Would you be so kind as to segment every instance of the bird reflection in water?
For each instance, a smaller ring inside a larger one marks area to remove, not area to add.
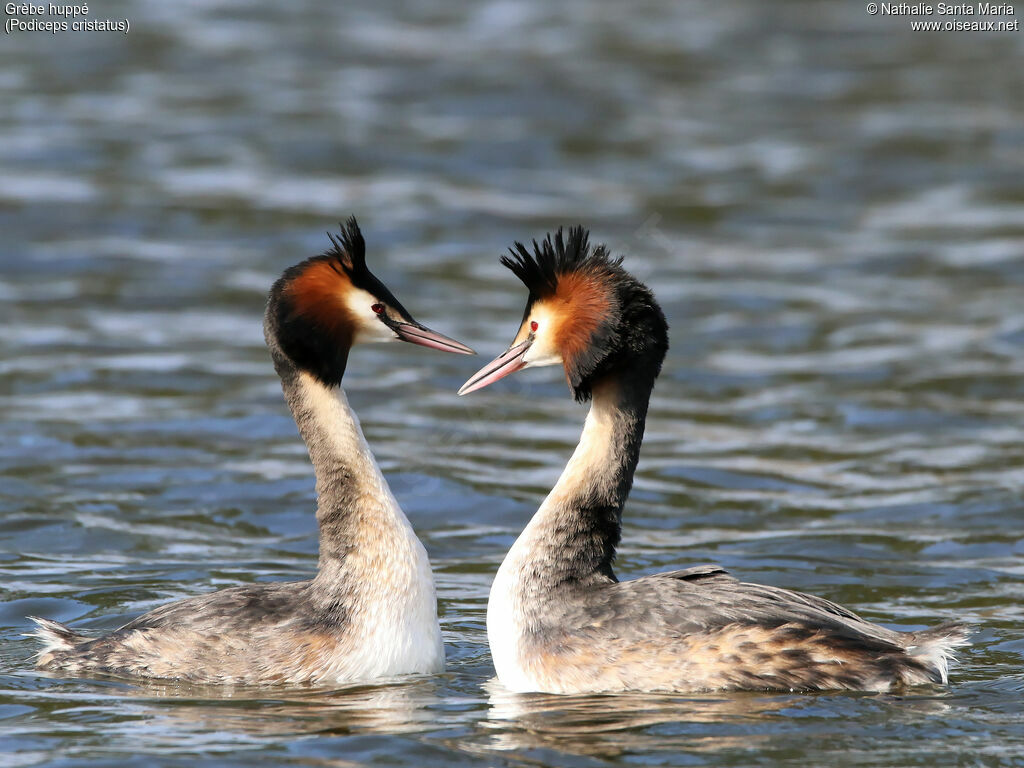
[[[939,715],[951,709],[942,697],[949,696],[943,689],[912,696],[854,692],[802,693],[735,692],[679,695],[670,694],[626,693],[581,695],[523,694],[511,692],[494,679],[485,684],[489,706],[488,718],[480,723],[488,733],[485,749],[498,752],[521,752],[525,750],[551,750],[566,754],[608,759],[636,751],[723,753],[764,749],[794,750],[797,755],[804,747],[790,738],[798,722],[821,717],[824,732],[834,729],[835,711],[847,705],[864,715],[864,707],[877,707],[881,724],[905,714],[910,719]]]
[[[138,743],[141,733],[149,746],[157,742],[170,751],[182,748],[191,753],[196,750],[196,735],[205,732],[204,749],[228,746],[233,749],[243,749],[286,736],[323,735],[358,733],[402,734],[427,730],[437,726],[439,701],[436,679],[403,677],[400,681],[385,684],[357,685],[336,689],[309,687],[235,687],[192,685],[159,681],[145,681],[119,685],[114,695],[123,704],[126,698],[135,700],[137,717],[105,724],[104,745],[114,747]],[[99,709],[109,707],[108,697],[89,696]]]

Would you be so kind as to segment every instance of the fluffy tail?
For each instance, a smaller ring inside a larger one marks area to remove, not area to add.
[[[37,663],[41,665],[49,661],[48,656],[54,652],[70,650],[76,645],[86,640],[87,638],[74,632],[67,627],[57,622],[48,619],[32,616],[27,617],[37,624],[37,630],[24,636],[36,638],[42,642],[43,646],[36,654]]]
[[[969,644],[970,628],[965,624],[950,622],[928,629],[913,633],[912,639],[905,649],[908,655],[920,661],[934,670],[942,684],[947,684],[950,663],[956,661],[955,649]]]

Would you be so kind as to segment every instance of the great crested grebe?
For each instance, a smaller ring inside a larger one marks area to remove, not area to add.
[[[488,638],[498,678],[507,689],[519,692],[687,691],[728,689],[823,690],[827,689],[884,690],[903,685],[945,681],[952,648],[966,643],[967,628],[955,623],[911,633],[889,631],[828,600],[774,587],[740,582],[717,566],[701,566],[619,582],[612,567],[621,529],[621,512],[633,482],[651,393],[668,347],[667,321],[649,289],[624,270],[603,245],[590,249],[587,232],[577,226],[564,241],[561,230],[535,246],[532,254],[520,243],[501,261],[525,283],[529,296],[522,323],[509,349],[468,380],[459,394],[475,391],[525,367],[561,364],[577,402],[593,400],[578,447],[555,486],[507,554],[492,585],[487,612]]]
[[[340,386],[351,346],[364,342],[400,340],[439,350],[472,355],[472,349],[420,325],[366,266],[364,241],[354,217],[349,219],[338,239],[329,235],[334,248],[287,269],[271,288],[264,320],[265,337],[288,405],[310,454],[316,477],[319,562],[316,578],[301,582],[244,585],[181,600],[153,610],[105,636],[93,640],[53,621],[33,617],[39,626],[35,636],[45,643],[37,658],[39,667],[70,674],[101,673],[177,679],[197,683],[234,684],[300,683],[335,684],[410,673],[433,673],[443,670],[445,657],[436,611],[435,587],[427,555],[383,477]]]

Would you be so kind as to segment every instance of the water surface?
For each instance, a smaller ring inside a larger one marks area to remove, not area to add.
[[[1020,764],[1024,750],[1024,468],[1024,73],[1021,34],[909,34],[900,20],[869,17],[854,3],[529,3],[115,3],[93,10],[93,17],[131,18],[130,35],[5,36],[0,52],[0,468],[0,748],[5,766],[193,764],[198,756],[226,765],[853,765]],[[283,268],[327,245],[323,230],[353,212],[361,218],[375,270],[418,319],[493,356],[513,336],[524,291],[496,258],[513,241],[581,221],[654,287],[672,326],[672,347],[656,391],[617,568],[624,578],[713,560],[744,578],[817,593],[894,628],[913,629],[960,617],[978,628],[949,686],[895,695],[510,696],[494,685],[483,625],[487,591],[496,567],[572,451],[583,417],[556,370],[530,371],[461,400],[453,392],[483,361],[401,346],[356,349],[345,382],[366,434],[434,563],[449,664],[445,675],[341,690],[222,690],[48,677],[32,670],[27,614],[41,614],[99,633],[167,601],[241,583],[309,578],[317,559],[311,471],[263,347],[260,321],[266,290]]]

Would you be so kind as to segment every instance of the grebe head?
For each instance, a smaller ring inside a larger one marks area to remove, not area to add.
[[[350,348],[355,344],[400,340],[439,350],[464,354],[474,354],[472,349],[418,323],[380,280],[371,273],[366,264],[365,243],[355,218],[350,216],[338,236],[327,233],[333,247],[286,270],[271,289],[265,320],[265,335],[275,357],[281,355],[299,369],[307,371],[329,386],[339,386],[344,373]]]
[[[470,378],[459,391],[459,395],[475,391],[523,368],[559,364],[563,365],[569,386],[577,401],[589,400],[594,384],[607,376],[643,377],[653,383],[668,348],[667,323],[650,290],[621,266],[622,258],[612,258],[604,244],[590,248],[589,232],[578,225],[570,229],[566,240],[561,229],[538,244],[534,240],[532,253],[519,241],[501,261],[528,287],[529,296],[521,325],[509,349]]]

